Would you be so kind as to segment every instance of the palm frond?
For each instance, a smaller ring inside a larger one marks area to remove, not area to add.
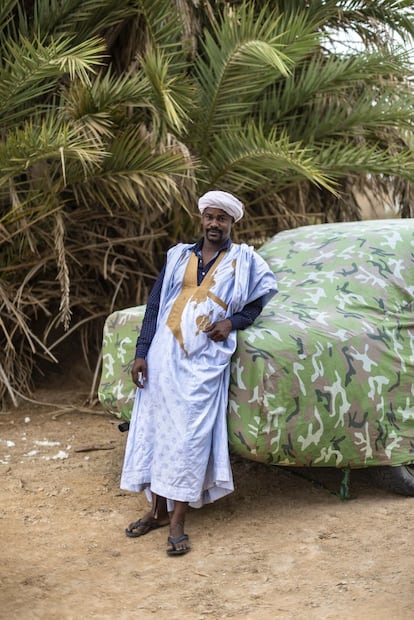
[[[52,112],[39,118],[34,117],[28,120],[22,127],[9,131],[5,140],[0,143],[0,165],[2,172],[0,179],[0,185],[7,183],[10,177],[25,174],[34,166],[42,162],[56,162],[62,175],[62,157],[67,161],[76,160],[86,175],[90,169],[100,164],[106,156],[102,143],[85,139],[73,126],[62,122],[58,115]]]
[[[115,76],[109,70],[97,75],[91,87],[79,81],[73,81],[62,93],[61,108],[64,112],[62,116],[73,123],[86,140],[92,139],[98,142],[105,138],[111,137],[118,128],[135,120],[136,122],[143,121],[154,114],[154,106],[151,100],[151,90],[150,85],[141,71],[139,74]]]
[[[128,209],[132,205],[142,208],[145,206],[157,209],[163,212],[175,201],[181,202],[179,186],[179,178],[191,178],[192,168],[192,162],[178,146],[172,146],[157,152],[142,127],[134,128],[130,127],[123,133],[117,135],[110,145],[110,153],[103,163],[102,168],[93,175],[89,175],[85,180],[73,184],[73,192],[78,204],[87,204],[92,199],[99,202],[101,206],[111,212],[114,206]]]
[[[292,66],[292,62],[283,50],[283,44],[279,43],[280,29],[280,17],[274,12],[264,19],[263,25],[255,14],[254,7],[243,4],[239,13],[235,12],[224,17],[211,33],[206,32],[202,52],[195,65],[195,75],[200,95],[200,104],[203,114],[198,117],[200,142],[203,149],[216,129],[222,129],[224,123],[230,118],[243,118],[251,112],[253,102],[257,100],[264,88],[275,81],[278,77],[286,76]]]
[[[14,13],[18,4],[18,0],[3,0],[0,4],[0,43],[4,35],[4,32],[8,27],[13,19]]]
[[[328,102],[325,98],[308,107],[307,114],[308,122],[298,118],[297,122],[291,121],[287,125],[292,136],[300,136],[304,141],[318,142],[325,139],[342,139],[346,143],[353,139],[358,142],[364,141],[368,143],[377,142],[382,131],[397,125],[402,129],[414,130],[414,113],[410,105],[411,97],[400,94],[398,99],[394,100],[392,91],[388,94],[384,90],[378,99],[379,92],[374,92],[370,98],[368,89],[351,107],[352,93],[348,99],[344,97]]]
[[[180,75],[186,66],[185,55],[185,45],[183,45],[183,17],[178,10],[175,1],[167,2],[164,0],[138,0],[137,4],[140,14],[144,21],[147,39],[145,45],[140,52],[140,57],[146,57],[148,53],[152,53],[156,50],[161,50],[164,54],[168,54],[170,69],[174,74],[179,73]]]
[[[403,41],[407,42],[414,37],[414,12],[411,0],[380,0],[373,2],[366,2],[362,0],[341,0],[337,2],[329,2],[335,5],[337,11],[331,12],[331,17],[327,25],[345,33],[351,31],[357,34],[365,45],[388,46],[394,35],[397,34]]]
[[[162,137],[163,133],[171,129],[178,134],[184,133],[190,119],[188,111],[191,107],[194,96],[194,90],[189,82],[183,81],[183,76],[177,75],[170,75],[169,68],[170,64],[163,52],[155,50],[146,54],[145,58],[141,58],[141,68],[151,88],[151,101],[153,105],[153,109],[158,113],[151,118],[154,125],[154,132]]]
[[[93,38],[76,46],[71,45],[70,38],[61,39],[44,46],[40,41],[31,41],[21,37],[18,42],[10,41],[4,46],[0,69],[0,125],[7,126],[18,121],[39,108],[42,102],[39,100],[55,90],[58,83],[64,75],[68,75],[70,79],[78,79],[85,83],[89,84],[91,75],[102,62],[103,53],[105,49],[104,43],[101,39]]]
[[[384,89],[395,89],[396,82],[399,82],[398,94],[409,89],[407,78],[412,71],[412,65],[408,62],[407,53],[395,54],[375,53],[371,55],[360,54],[346,58],[338,58],[335,54],[328,58],[318,55],[297,67],[294,73],[282,83],[277,83],[267,90],[257,107],[257,111],[267,124],[281,123],[290,118],[293,132],[298,120],[301,126],[298,131],[305,130],[309,123],[315,125],[324,120],[323,114],[310,106],[328,109],[336,101],[346,110],[352,108],[360,98],[372,98],[373,105]],[[380,80],[381,88],[377,87]]]
[[[64,0],[34,0],[32,12],[21,10],[15,24],[15,31],[28,38],[36,37],[47,41],[50,37],[65,36],[71,32],[75,42],[82,42],[97,35],[101,35],[109,28],[113,28],[124,20],[133,17],[137,11],[133,4],[127,0]]]
[[[392,177],[400,177],[414,183],[414,161],[413,152],[407,149],[401,152],[394,152],[380,148],[376,145],[369,146],[365,144],[340,144],[336,141],[315,145],[314,161],[330,178],[343,178],[367,174]]]
[[[265,135],[262,128],[251,122],[247,126],[233,126],[222,134],[216,136],[211,149],[211,158],[214,163],[210,168],[209,186],[217,186],[236,187],[239,193],[259,191],[262,186],[272,187],[274,191],[279,191],[295,182],[307,180],[335,192],[334,185],[329,179],[328,175],[323,174],[314,163],[312,153],[298,143],[291,142],[287,134],[277,135],[276,129]]]

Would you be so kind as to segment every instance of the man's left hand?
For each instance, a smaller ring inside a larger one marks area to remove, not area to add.
[[[220,321],[213,323],[205,332],[210,339],[216,342],[220,342],[226,340],[228,336],[232,329],[232,324],[229,319],[225,319]]]

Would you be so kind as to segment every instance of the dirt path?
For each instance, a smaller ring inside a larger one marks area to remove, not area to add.
[[[118,482],[126,436],[117,430],[118,421],[109,416],[73,412],[56,414],[51,407],[26,406],[0,416],[0,465],[2,477],[0,492],[1,560],[0,577],[0,617],[9,620],[161,619],[172,620],[212,618],[307,620],[337,619],[354,620],[411,620],[414,616],[413,530],[412,519],[414,500],[373,488],[366,471],[353,473],[351,490],[357,499],[343,502],[326,488],[339,490],[340,472],[319,471],[318,478],[327,488],[284,470],[237,459],[233,463],[236,492],[213,505],[189,513],[187,527],[193,545],[190,555],[172,559],[165,554],[167,530],[161,529],[139,539],[127,539],[123,528],[147,509],[145,498],[119,491]],[[51,394],[47,392],[36,395],[51,402],[79,403],[82,395],[70,391]]]

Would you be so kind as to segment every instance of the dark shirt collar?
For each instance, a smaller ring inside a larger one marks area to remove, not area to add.
[[[198,255],[201,251],[203,244],[204,239],[202,237],[200,240],[196,242],[192,249],[193,252]],[[222,246],[219,250],[218,252],[230,250],[229,249],[232,243],[231,239],[229,238]]]

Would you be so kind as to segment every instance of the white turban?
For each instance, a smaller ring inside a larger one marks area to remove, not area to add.
[[[199,198],[198,203],[198,207],[201,215],[207,207],[217,208],[221,209],[234,218],[235,223],[243,217],[243,203],[231,194],[227,192],[214,190],[208,192]]]

